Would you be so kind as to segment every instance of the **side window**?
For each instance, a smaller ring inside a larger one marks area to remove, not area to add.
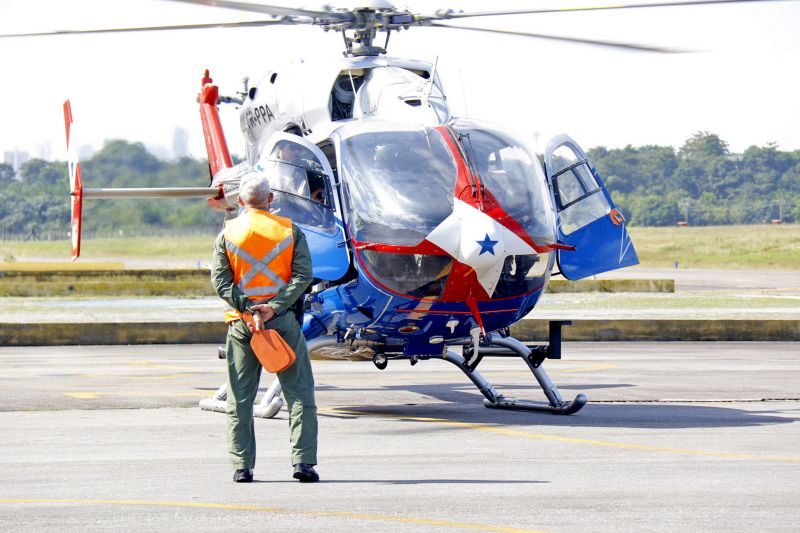
[[[314,153],[304,146],[291,140],[279,140],[266,158],[261,161],[260,167],[269,175],[274,197],[271,211],[275,214],[289,218],[299,224],[309,226],[327,233],[336,233],[336,227],[328,181],[322,163]]]
[[[330,192],[327,187],[322,164],[311,151],[299,144],[288,140],[283,140],[276,143],[270,155],[268,161],[274,164],[273,171],[274,189],[289,193],[326,205],[330,205]]]
[[[328,139],[318,144],[320,150],[327,159],[333,173],[334,181],[335,183],[339,183],[337,163],[335,152],[335,146],[332,140]]]
[[[584,192],[580,182],[575,175],[570,172],[567,172],[556,177],[556,181],[559,201],[561,207],[566,206],[583,196]]]
[[[560,147],[553,156],[554,167],[558,168],[553,177],[554,191],[563,233],[567,235],[583,227],[610,212],[611,207],[602,191],[589,166],[587,161],[578,158],[568,147]]]

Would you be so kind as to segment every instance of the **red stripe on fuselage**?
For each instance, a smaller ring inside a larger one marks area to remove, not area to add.
[[[502,208],[499,202],[482,181],[479,175],[470,175],[468,166],[464,160],[464,156],[447,128],[443,126],[435,128],[443,135],[457,162],[458,175],[455,192],[455,197],[486,214],[511,231],[539,253],[548,252],[548,247],[537,244],[517,221]],[[473,183],[476,188],[474,197],[472,191]]]
[[[424,240],[418,244],[411,246],[395,245],[357,241],[353,239],[352,242],[353,246],[356,251],[374,251],[398,254],[413,254],[433,256],[445,256],[449,255],[448,253],[436,245],[426,240]]]

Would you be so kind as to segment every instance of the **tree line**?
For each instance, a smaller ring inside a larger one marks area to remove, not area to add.
[[[678,149],[660,146],[627,147],[619,149],[594,148],[587,153],[617,204],[631,224],[642,226],[671,226],[682,220],[694,225],[755,224],[780,219],[785,222],[796,222],[800,217],[800,150],[789,152],[780,150],[773,143],[763,147],[751,146],[742,153],[733,153],[718,135],[706,132],[697,132]]]
[[[16,177],[10,165],[0,164],[0,237],[29,239],[66,238],[70,229],[69,183],[66,163],[32,159],[23,164]],[[225,215],[209,208],[204,199],[147,199],[83,200],[83,237],[149,233],[162,234],[164,229],[193,230],[211,235],[220,230]],[[84,188],[137,187],[194,187],[208,185],[210,181],[207,162],[186,157],[175,161],[161,161],[145,149],[144,144],[112,139],[91,157],[80,162]]]
[[[763,147],[751,146],[742,153],[732,153],[719,135],[698,131],[678,149],[661,146],[624,147],[620,149],[594,148],[588,151],[589,157],[630,224],[642,226],[670,226],[684,220],[693,225],[743,224],[763,223],[780,218],[786,222],[800,221],[800,151],[781,151],[773,143]],[[0,236],[27,239],[66,238],[70,227],[69,187],[65,163],[33,159],[22,165],[18,174],[8,164],[0,164]],[[86,237],[123,233],[162,234],[165,229],[202,231],[212,234],[220,229],[224,215],[211,210],[202,199],[136,200],[104,200],[84,202],[84,233]],[[200,186],[210,183],[207,161],[188,158],[171,161],[159,160],[140,143],[112,139],[91,157],[81,162],[84,183],[89,187],[141,187]]]

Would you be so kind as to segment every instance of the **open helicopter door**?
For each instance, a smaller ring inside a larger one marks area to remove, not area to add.
[[[344,276],[348,270],[350,259],[342,218],[342,210],[331,165],[318,147],[296,135],[287,133],[275,133],[262,151],[256,167],[266,173],[269,178],[274,197],[270,212],[291,219],[305,234],[312,257],[313,277],[323,280],[334,281]]]
[[[566,279],[575,280],[615,269],[638,264],[638,257],[626,228],[624,218],[613,202],[598,174],[579,145],[567,135],[560,135],[549,141],[545,155],[545,167],[557,213],[557,226],[559,242],[576,248],[572,250],[559,249],[557,255],[558,266]]]

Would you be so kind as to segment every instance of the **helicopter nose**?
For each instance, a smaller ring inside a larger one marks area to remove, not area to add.
[[[476,274],[477,280],[489,296],[493,294],[508,255],[535,253],[533,249],[510,230],[498,221],[472,206],[456,199],[454,205],[453,213],[438,226],[427,236],[427,240],[435,244],[447,252],[456,260],[472,268]]]

